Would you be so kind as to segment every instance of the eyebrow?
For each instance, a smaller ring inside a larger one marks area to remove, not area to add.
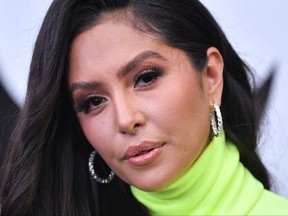
[[[70,90],[72,94],[75,90],[81,89],[90,90],[92,90],[97,89],[103,87],[103,84],[98,82],[79,82],[71,84]]]
[[[158,53],[153,51],[144,51],[135,57],[131,60],[118,71],[116,75],[118,79],[121,79],[129,74],[132,70],[136,68],[139,64],[148,59],[155,58],[163,60],[168,60]],[[99,82],[78,82],[71,84],[70,89],[71,93],[78,89],[91,90],[97,89],[103,87],[103,84]]]
[[[155,58],[163,60],[167,60],[163,56],[156,52],[152,51],[144,51],[128,62],[126,65],[121,68],[117,74],[117,76],[120,80],[121,79],[124,77],[136,67],[141,63],[146,60],[151,58]]]

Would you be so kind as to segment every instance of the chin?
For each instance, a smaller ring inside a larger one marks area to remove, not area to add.
[[[167,181],[166,183],[162,180],[158,180],[154,179],[152,180],[148,180],[144,178],[143,178],[134,184],[130,184],[137,188],[143,191],[150,192],[155,192],[163,189],[168,187],[170,185]]]

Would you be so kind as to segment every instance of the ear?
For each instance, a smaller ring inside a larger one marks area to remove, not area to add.
[[[221,100],[223,88],[223,74],[224,64],[223,59],[218,49],[214,47],[210,47],[207,51],[207,65],[203,74],[204,76],[204,80],[209,99],[210,109],[213,109],[213,104],[216,103],[220,106],[221,104]]]

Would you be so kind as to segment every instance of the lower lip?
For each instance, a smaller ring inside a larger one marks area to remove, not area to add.
[[[145,154],[129,158],[127,161],[132,165],[135,166],[142,166],[147,165],[153,161],[160,156],[162,148],[163,147],[158,147],[160,148],[156,148],[149,152]]]

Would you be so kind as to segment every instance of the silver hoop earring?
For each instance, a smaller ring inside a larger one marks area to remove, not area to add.
[[[223,130],[223,122],[221,112],[219,107],[215,102],[213,105],[214,108],[215,109],[210,112],[210,121],[212,129],[214,136],[218,136]]]
[[[105,179],[100,178],[95,172],[94,167],[94,160],[97,153],[95,152],[97,151],[92,151],[92,152],[89,157],[88,165],[90,173],[93,179],[97,181],[98,183],[107,184],[111,182],[115,176],[115,174],[113,170],[112,169],[108,177]]]

